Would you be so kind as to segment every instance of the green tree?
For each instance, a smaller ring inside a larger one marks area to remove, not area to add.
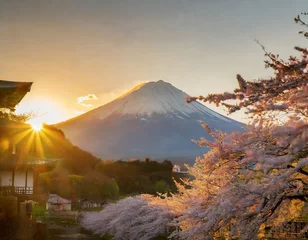
[[[155,184],[155,188],[154,186],[155,192],[160,193],[166,193],[170,191],[170,187],[165,181],[161,180],[159,182],[158,180]]]
[[[119,192],[119,188],[118,185],[115,180],[109,178],[100,173],[95,171],[90,173],[85,176],[81,182],[80,187],[80,196],[81,198],[85,198],[91,200],[113,199],[118,197]]]

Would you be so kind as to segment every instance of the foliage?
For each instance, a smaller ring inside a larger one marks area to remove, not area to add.
[[[68,176],[68,177],[70,181],[73,186],[77,186],[83,181],[84,177],[79,175],[72,174]]]
[[[61,168],[65,169],[71,173],[79,175],[84,174],[94,169],[96,164],[100,161],[100,159],[85,151],[76,146],[72,145],[70,141],[67,139],[62,131],[51,125],[44,125],[43,128],[37,135],[41,143],[39,147],[34,141],[29,150],[27,150],[29,154],[36,156],[40,156],[40,153],[43,152],[45,157],[49,157],[62,158],[63,160],[59,163]],[[25,141],[30,139],[24,138]]]
[[[155,187],[154,188],[156,192],[161,193],[166,193],[170,191],[170,187],[169,186],[165,181],[161,180],[159,182],[158,180],[155,184]]]
[[[18,122],[25,122],[36,116],[37,115],[33,113],[35,112],[31,112],[20,114],[16,114],[15,112],[16,102],[17,104],[16,98],[13,97],[6,97],[14,95],[18,97],[17,98],[23,98],[24,94],[20,92],[21,93],[17,93],[18,91],[14,93],[15,90],[13,90],[9,88],[1,87],[0,92],[0,119],[5,119]]]
[[[154,237],[168,233],[168,224],[173,217],[171,213],[167,210],[165,206],[160,204],[161,200],[157,198],[147,195],[143,195],[135,197],[129,197],[119,201],[116,203],[108,204],[100,213],[84,213],[82,221],[82,226],[87,229],[92,231],[95,234],[103,236],[107,234],[114,236],[114,239],[120,239],[143,240],[153,239]]]
[[[139,160],[127,162],[128,161],[118,161],[114,162],[110,161],[105,161],[101,162],[96,165],[96,170],[104,175],[114,179],[118,184],[120,191],[121,195],[134,194],[141,194],[145,193],[152,194],[156,194],[157,190],[155,188],[156,182],[162,181],[166,183],[166,187],[168,184],[168,190],[175,192],[176,191],[176,187],[172,179],[172,170],[173,166],[171,162],[167,160],[162,162],[152,161],[149,158],[144,161],[139,161]]]
[[[89,173],[83,176],[82,175],[70,174],[65,168],[57,167],[52,171],[40,174],[40,183],[43,188],[62,197],[70,199],[85,199],[92,200],[113,199],[118,197],[119,191],[119,187],[115,181],[107,177],[96,171],[89,172]]]
[[[36,115],[32,112],[25,113],[21,114],[18,114],[14,113],[14,111],[6,109],[4,109],[0,108],[0,118],[8,119],[9,120],[19,122],[26,122],[31,119],[35,117]]]
[[[0,119],[5,119],[18,122],[25,122],[36,116],[35,112],[31,112],[20,114],[16,114],[15,111],[16,104],[23,98],[26,93],[27,92],[23,92],[23,90],[12,89],[12,88],[1,87],[0,92]]]
[[[37,219],[44,220],[46,217],[46,215],[48,212],[44,206],[40,206],[39,204],[33,204],[32,209],[32,217],[33,219]]]
[[[110,200],[115,199],[120,195],[138,194],[145,193],[153,194],[169,192],[176,192],[176,187],[172,179],[172,165],[170,161],[158,162],[149,160],[147,161],[136,161],[132,162],[120,161],[115,162],[109,161],[99,161],[95,168],[84,173],[78,174],[72,174],[72,169],[61,163],[51,171],[40,174],[39,180],[41,189],[60,195],[62,197],[72,199],[103,200]]]
[[[119,188],[117,182],[97,172],[92,172],[87,175],[86,175],[81,183],[80,192],[81,192],[79,197],[84,198],[91,200],[110,199],[115,198],[118,196],[119,192]]]

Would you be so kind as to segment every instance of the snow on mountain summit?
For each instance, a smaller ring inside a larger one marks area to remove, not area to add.
[[[92,115],[100,119],[104,118],[112,113],[117,113],[123,115],[133,115],[141,119],[147,119],[144,117],[149,117],[156,114],[162,115],[167,114],[174,116],[174,117],[185,118],[189,117],[193,114],[198,120],[202,120],[205,116],[213,118],[218,118],[229,123],[230,119],[219,114],[211,110],[199,102],[187,103],[186,98],[190,96],[169,83],[160,80],[155,82],[142,83],[123,95],[111,102],[92,111]]]
[[[157,82],[150,82],[142,85],[128,95],[118,99],[124,101],[123,109],[121,111],[122,114],[131,114],[146,115],[150,115],[154,113],[162,114],[178,112],[182,112],[185,115],[190,112],[190,108],[188,110],[185,101],[185,97],[188,95],[177,89],[170,84],[161,80]]]

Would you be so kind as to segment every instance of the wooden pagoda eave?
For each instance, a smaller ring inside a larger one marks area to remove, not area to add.
[[[4,170],[23,169],[35,169],[39,171],[45,168],[45,167],[54,166],[60,161],[64,159],[62,158],[30,158],[22,160],[20,160],[18,155],[11,155],[4,157],[0,157],[0,170]]]
[[[34,83],[30,82],[18,82],[10,81],[0,80],[0,108],[3,108],[14,109],[17,104],[21,101],[28,92],[30,92],[32,84]]]

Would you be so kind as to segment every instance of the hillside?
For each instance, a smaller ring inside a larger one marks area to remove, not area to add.
[[[13,143],[16,142],[15,155],[20,163],[30,158],[59,158],[63,159],[58,163],[64,168],[70,171],[70,172],[78,174],[87,172],[95,168],[95,166],[100,160],[89,153],[75,146],[67,139],[62,131],[52,126],[44,125],[42,130],[36,133],[28,124],[0,119],[0,159],[10,158],[13,150]]]

